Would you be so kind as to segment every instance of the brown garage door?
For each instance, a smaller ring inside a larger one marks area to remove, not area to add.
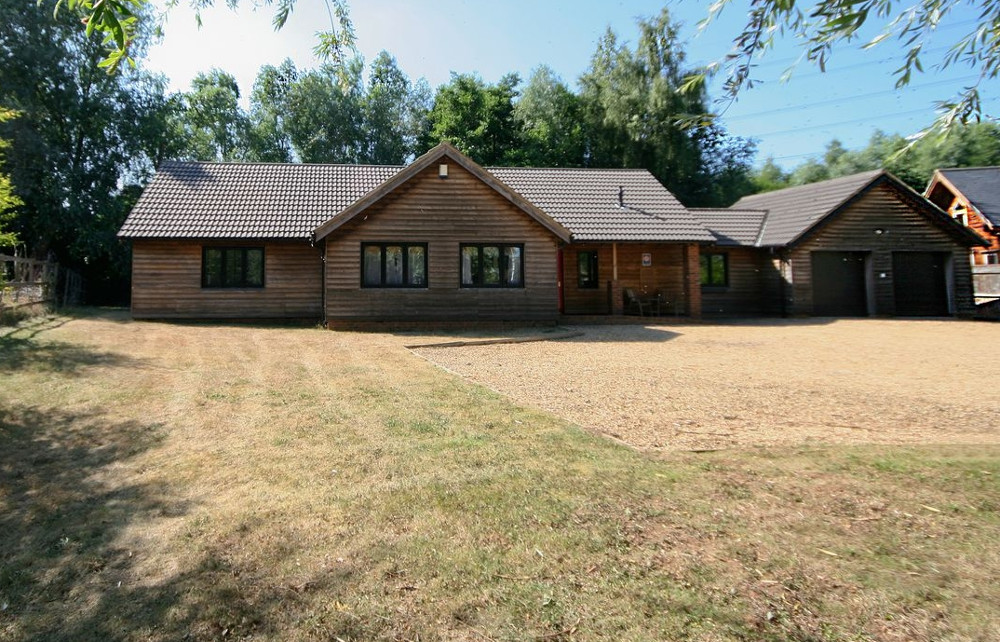
[[[944,316],[949,315],[946,282],[946,268],[947,254],[938,252],[893,252],[893,285],[895,298],[896,314],[900,316]]]
[[[813,314],[820,316],[868,316],[866,281],[866,252],[824,252],[811,253],[813,293]]]

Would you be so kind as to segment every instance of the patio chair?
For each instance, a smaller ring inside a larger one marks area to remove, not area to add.
[[[649,311],[649,301],[644,301],[637,296],[633,289],[629,288],[623,288],[624,309],[626,314],[635,311],[641,316],[645,316],[648,309]]]

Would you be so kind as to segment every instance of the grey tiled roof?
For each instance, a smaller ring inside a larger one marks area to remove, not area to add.
[[[524,168],[487,168],[489,172],[572,232],[574,241],[713,241],[714,237],[649,171],[634,169]],[[619,207],[619,186],[623,191],[624,208]]]
[[[977,168],[944,169],[939,171],[949,182],[987,218],[992,225],[1000,227],[1000,167],[983,167]]]
[[[397,166],[382,166],[168,162],[162,165],[119,231],[121,238],[309,238],[313,231],[404,168]],[[648,171],[620,169],[599,170],[587,169],[494,168],[486,170],[571,232],[575,240],[653,241],[711,241],[715,238]],[[623,187],[625,208],[618,207],[619,186]]]
[[[218,163],[196,162],[164,162],[145,190],[120,230],[119,236],[127,238],[290,238],[307,239],[318,226],[399,171],[399,166]]]
[[[732,209],[745,209],[768,210],[758,246],[782,246],[791,243],[840,206],[883,174],[885,170],[874,170],[840,178],[743,197],[734,205]]]
[[[698,218],[715,238],[718,245],[733,246],[756,246],[767,212],[763,210],[699,208],[691,208],[691,213]]]

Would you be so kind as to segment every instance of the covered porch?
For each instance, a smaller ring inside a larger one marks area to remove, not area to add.
[[[702,310],[698,243],[636,242],[573,243],[562,248],[560,270],[561,313],[565,315],[614,315],[685,316],[700,319]]]

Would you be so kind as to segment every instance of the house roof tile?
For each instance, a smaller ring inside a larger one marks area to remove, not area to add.
[[[731,209],[703,208],[691,208],[691,213],[700,220],[715,238],[717,245],[732,246],[756,246],[767,214],[767,210]]]
[[[164,162],[120,229],[119,236],[126,238],[272,238],[308,239],[324,223],[346,210],[405,168],[401,166]],[[569,230],[576,241],[647,241],[710,242],[715,239],[685,207],[646,170],[600,169],[490,168],[485,170],[557,223]],[[622,191],[624,207],[619,207],[619,187]]]
[[[649,171],[636,169],[524,168],[487,168],[491,173],[572,232],[574,241],[653,241],[708,242],[715,240],[708,231]],[[622,196],[620,205],[619,188]]]

